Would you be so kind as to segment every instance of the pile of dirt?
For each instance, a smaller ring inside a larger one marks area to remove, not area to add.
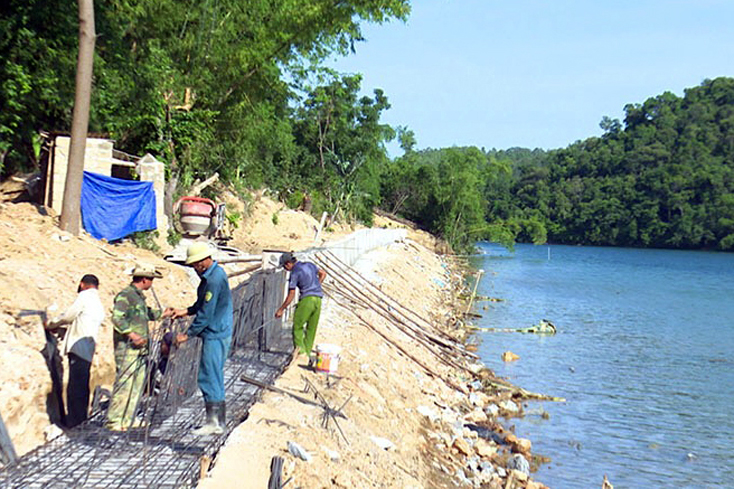
[[[181,267],[168,263],[152,253],[129,244],[111,245],[96,240],[87,235],[75,237],[58,229],[58,221],[48,209],[21,202],[21,204],[0,204],[0,346],[3,352],[3,368],[0,372],[0,411],[19,455],[25,453],[45,441],[44,433],[50,425],[46,402],[51,390],[50,376],[41,352],[46,342],[40,315],[33,311],[42,311],[51,304],[56,304],[60,313],[74,301],[79,280],[86,273],[96,274],[100,281],[100,298],[108,313],[101,329],[92,368],[91,384],[109,388],[114,380],[114,359],[112,349],[112,328],[110,317],[114,296],[131,281],[129,272],[138,261],[154,264],[165,276],[155,281],[154,289],[163,306],[188,306],[194,301],[195,293]],[[148,293],[148,304],[154,307],[156,303],[152,294]]]
[[[290,209],[282,203],[267,197],[262,191],[254,192],[246,204],[231,192],[222,189],[219,198],[227,204],[227,213],[242,217],[235,226],[231,226],[229,230],[232,237],[230,244],[246,252],[257,254],[264,250],[298,251],[323,244],[323,242],[347,235],[362,226],[351,226],[340,223],[328,224],[316,237],[321,222],[309,214],[298,210]]]

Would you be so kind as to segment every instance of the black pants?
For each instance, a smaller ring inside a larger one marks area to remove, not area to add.
[[[67,402],[68,412],[66,418],[66,423],[67,427],[71,428],[81,423],[87,419],[90,393],[90,387],[89,389],[91,363],[73,353],[68,352],[69,366],[69,379],[67,387]]]
[[[56,336],[46,329],[45,333],[46,339],[46,344],[41,352],[46,361],[50,374],[52,382],[52,390],[47,397],[46,403],[47,411],[51,422],[60,426],[66,426],[64,405],[63,398],[63,362],[58,347],[58,340]]]

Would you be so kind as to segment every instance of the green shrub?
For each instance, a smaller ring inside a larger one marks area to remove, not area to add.
[[[156,230],[152,230],[150,231],[144,231],[136,232],[130,235],[130,237],[133,242],[137,247],[151,251],[157,253],[160,251],[160,247],[154,240],[159,237],[159,232]]]
[[[304,194],[300,190],[296,190],[288,195],[285,200],[285,204],[291,209],[297,209],[301,207],[303,203],[304,199]]]
[[[182,237],[181,233],[174,229],[170,229],[168,233],[167,240],[168,244],[174,247],[179,243]]]
[[[242,215],[240,213],[236,212],[225,212],[225,216],[227,220],[231,225],[234,229],[238,228],[239,224],[242,219]]]

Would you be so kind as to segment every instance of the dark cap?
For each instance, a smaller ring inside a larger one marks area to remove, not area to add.
[[[289,252],[284,252],[280,257],[280,262],[279,260],[280,267],[284,267],[287,263],[293,263],[297,261],[293,253]]]

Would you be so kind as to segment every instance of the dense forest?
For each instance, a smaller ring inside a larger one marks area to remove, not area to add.
[[[383,185],[383,206],[412,218],[463,248],[477,239],[488,239],[508,244],[517,241],[528,242],[670,248],[734,250],[734,78],[718,78],[686,90],[683,98],[667,92],[638,104],[626,105],[624,122],[604,117],[600,125],[605,133],[600,137],[592,137],[564,148],[550,151],[521,149],[481,151],[475,148],[455,148],[408,153],[392,163]]]
[[[500,221],[535,217],[543,224],[549,241],[557,243],[667,248],[733,250],[734,246],[734,78],[718,78],[686,90],[682,98],[667,92],[638,104],[626,105],[623,123],[605,118],[600,122],[605,134],[553,151],[529,166],[519,159],[511,190],[511,204],[488,218]]]
[[[416,150],[416,136],[406,127],[391,127],[380,120],[391,104],[381,89],[363,90],[361,75],[337,73],[326,64],[333,55],[348,55],[360,46],[362,22],[405,21],[411,12],[409,0],[303,0],[265,1],[97,0],[95,14],[97,35],[90,132],[114,139],[117,148],[132,154],[152,153],[166,163],[171,192],[182,192],[194,180],[216,172],[237,189],[268,187],[293,208],[308,200],[315,215],[325,210],[340,219],[370,221],[375,206],[408,218],[449,241],[457,251],[471,248],[479,238],[511,245],[516,242],[734,250],[734,79],[718,78],[686,90],[682,98],[669,92],[626,107],[624,121],[602,118],[603,134],[556,150],[453,148]],[[4,176],[38,167],[39,131],[68,132],[71,122],[77,47],[78,18],[75,2],[57,4],[39,0],[8,0],[0,8],[0,170]],[[397,138],[404,154],[389,159],[385,143]]]

